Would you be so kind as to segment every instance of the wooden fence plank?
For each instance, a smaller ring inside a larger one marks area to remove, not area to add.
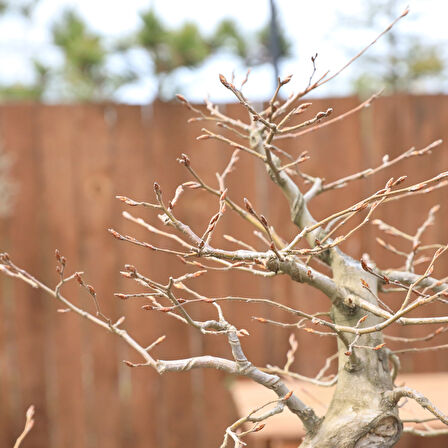
[[[11,387],[16,388],[12,412],[14,413],[14,433],[18,435],[23,428],[25,412],[29,405],[34,404],[39,417],[36,421],[35,429],[28,442],[32,446],[45,446],[51,439],[51,429],[49,425],[48,409],[46,401],[45,381],[47,373],[46,357],[47,353],[46,340],[46,316],[47,312],[46,299],[42,294],[26,285],[14,282],[12,294],[6,300],[12,300],[11,306],[12,314],[11,330],[14,335],[14,341],[9,349],[12,355],[11,361],[14,374],[11,378]],[[4,145],[14,154],[15,162],[13,169],[14,178],[18,183],[19,191],[16,198],[14,214],[10,221],[9,237],[10,241],[10,249],[16,262],[24,266],[32,272],[38,272],[41,265],[41,241],[38,236],[41,230],[42,206],[40,195],[40,177],[39,162],[35,146],[39,132],[36,121],[37,106],[17,105],[2,109],[1,117]],[[12,446],[12,440],[7,444]]]
[[[107,115],[107,106],[82,106],[75,143],[76,152],[75,165],[77,179],[78,193],[76,206],[79,213],[80,237],[78,242],[80,265],[85,273],[85,281],[96,289],[102,313],[115,321],[118,315],[116,303],[113,299],[117,269],[117,254],[111,249],[114,243],[107,231],[112,220],[114,203],[113,188],[114,144],[111,131],[112,126],[111,117]],[[120,444],[120,402],[118,394],[118,373],[117,338],[112,338],[101,329],[86,324],[87,337],[83,342],[90,370],[84,384],[90,397],[87,404],[88,418],[90,424],[88,446],[102,448],[118,448]],[[95,311],[93,299],[83,290],[79,301]]]
[[[39,157],[41,161],[43,180],[41,191],[42,200],[45,211],[44,219],[45,248],[42,254],[44,260],[43,271],[49,284],[55,284],[58,280],[55,270],[56,262],[54,252],[56,248],[68,259],[66,275],[82,268],[79,264],[78,244],[80,236],[76,196],[78,192],[74,172],[77,160],[75,143],[80,112],[79,108],[71,113],[68,106],[42,107],[39,115],[40,145]],[[86,446],[86,423],[82,374],[83,340],[82,336],[83,322],[73,313],[55,314],[58,303],[52,303],[52,317],[48,321],[51,332],[51,345],[53,353],[51,383],[47,387],[54,389],[53,398],[52,427],[56,435],[53,440],[53,447],[63,446],[74,448]],[[79,286],[76,281],[64,287],[63,294],[76,302],[79,295]]]

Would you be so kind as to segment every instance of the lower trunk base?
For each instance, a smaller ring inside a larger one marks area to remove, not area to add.
[[[372,419],[368,414],[360,414],[358,410],[356,415],[335,418],[325,419],[318,430],[314,434],[306,436],[299,448],[388,448],[393,446],[400,438],[402,431],[402,424],[395,414],[391,413],[383,413]]]

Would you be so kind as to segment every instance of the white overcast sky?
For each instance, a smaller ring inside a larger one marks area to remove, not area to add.
[[[205,32],[211,31],[218,21],[225,17],[235,18],[243,31],[251,32],[267,22],[269,14],[269,0],[82,0],[41,0],[31,24],[10,15],[0,20],[0,80],[10,82],[30,80],[30,62],[37,55],[47,61],[60,62],[60,53],[49,45],[49,30],[52,24],[66,7],[75,7],[93,29],[111,38],[126,36],[136,29],[139,23],[139,12],[152,5],[168,25],[177,25],[186,20],[196,21]],[[318,67],[322,73],[328,69],[334,71],[349,58],[349,48],[361,48],[377,34],[370,31],[361,32],[343,28],[340,19],[341,15],[360,15],[363,0],[277,0],[280,20],[292,42],[295,57],[282,66],[282,75],[293,73],[296,86],[306,84],[311,70],[310,58],[313,53],[319,52]],[[402,2],[403,10],[409,3],[412,13],[398,25],[403,32],[411,32],[420,36],[423,41],[432,42],[436,41],[446,43],[448,39],[448,0],[416,0]],[[237,74],[244,75],[234,59],[222,55],[214,58],[201,69],[182,73],[184,91],[191,99],[200,100],[206,94],[210,94],[214,100],[227,100],[226,92],[217,82],[217,74],[221,72],[228,75],[236,68]],[[122,89],[117,96],[121,101],[133,103],[146,103],[153,97],[155,85],[150,78],[137,85]],[[272,84],[272,72],[268,66],[254,71],[246,90],[247,95],[257,99],[265,98],[262,92],[270,91]],[[347,80],[354,74],[350,71],[321,94],[338,95],[347,93]]]

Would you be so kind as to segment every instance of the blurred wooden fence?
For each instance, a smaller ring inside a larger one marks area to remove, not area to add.
[[[182,153],[190,154],[194,168],[211,183],[216,181],[213,173],[224,168],[232,152],[222,144],[213,141],[195,142],[201,125],[185,123],[190,114],[178,105],[158,103],[143,107],[112,105],[47,106],[37,105],[5,105],[0,107],[0,135],[4,150],[14,158],[12,177],[19,187],[11,217],[0,218],[0,250],[9,252],[15,262],[52,285],[57,282],[53,249],[58,248],[68,259],[68,271],[83,270],[87,281],[96,287],[103,312],[115,319],[124,313],[127,326],[144,345],[165,333],[169,338],[154,351],[154,356],[165,359],[208,353],[229,357],[227,345],[217,336],[202,337],[165,315],[142,311],[140,301],[122,303],[112,293],[136,291],[134,284],[119,278],[118,271],[127,262],[154,278],[165,282],[170,275],[183,273],[188,268],[177,260],[118,242],[107,233],[108,226],[157,244],[166,243],[121,218],[122,203],[113,198],[119,193],[139,200],[153,200],[152,182],[157,179],[168,199],[178,184],[191,179],[175,159]],[[57,313],[58,304],[24,284],[0,277],[0,447],[10,447],[23,426],[25,409],[31,404],[36,405],[36,425],[23,447],[69,448],[218,447],[225,429],[236,417],[227,388],[232,379],[219,372],[196,372],[159,376],[148,368],[131,369],[120,363],[124,359],[139,361],[121,342],[70,313]],[[392,158],[413,145],[422,148],[435,139],[448,137],[448,96],[399,96],[377,100],[371,108],[329,127],[295,141],[284,140],[283,148],[295,154],[308,149],[312,158],[302,167],[310,174],[320,173],[330,181],[380,163],[384,153]],[[294,284],[280,277],[268,282],[243,274],[233,275],[217,272],[193,281],[199,291],[213,296],[230,295],[273,297],[309,311],[325,309],[326,299],[308,287]],[[295,231],[280,193],[266,179],[263,167],[242,153],[237,171],[229,176],[229,195],[239,204],[246,196],[286,239],[293,237]],[[310,207],[317,218],[348,205],[383,186],[388,177],[406,174],[413,183],[448,169],[446,143],[430,157],[408,160],[375,178],[355,182],[350,187],[320,196]],[[228,318],[251,332],[244,345],[256,365],[284,363],[289,330],[261,325],[249,320],[254,315],[280,319],[290,318],[263,306],[236,305],[223,307]],[[430,230],[427,241],[447,241],[447,190],[384,206],[376,216],[413,233],[434,203],[442,203],[437,225]],[[334,341],[296,332],[300,346],[295,365],[302,374],[316,374],[326,356],[334,352]],[[198,190],[185,193],[176,214],[200,232],[217,208],[217,200]],[[401,260],[388,254],[375,243],[376,229],[371,226],[354,236],[343,248],[356,257],[367,251],[381,266],[399,266]],[[448,357],[435,351],[403,356],[403,371],[447,371]],[[241,223],[229,210],[220,225],[221,232],[245,238],[262,248],[247,224]],[[332,106],[338,115],[358,104],[357,98],[315,100],[312,113]],[[77,303],[93,309],[88,296],[75,285],[69,285],[64,292]],[[133,208],[128,211],[158,224],[155,212]],[[426,331],[418,328],[397,328],[394,334],[421,335]],[[212,315],[210,306],[193,308],[199,319]],[[229,105],[227,111],[244,118],[240,105]],[[437,304],[428,311],[443,313],[443,305]],[[229,243],[217,238],[216,242],[231,247]]]

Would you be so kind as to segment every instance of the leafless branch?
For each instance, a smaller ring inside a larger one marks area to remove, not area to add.
[[[26,420],[25,425],[23,431],[19,437],[17,439],[14,445],[14,448],[19,448],[21,444],[25,438],[34,426],[34,415],[35,411],[33,405],[32,405],[27,409],[26,414]]]

